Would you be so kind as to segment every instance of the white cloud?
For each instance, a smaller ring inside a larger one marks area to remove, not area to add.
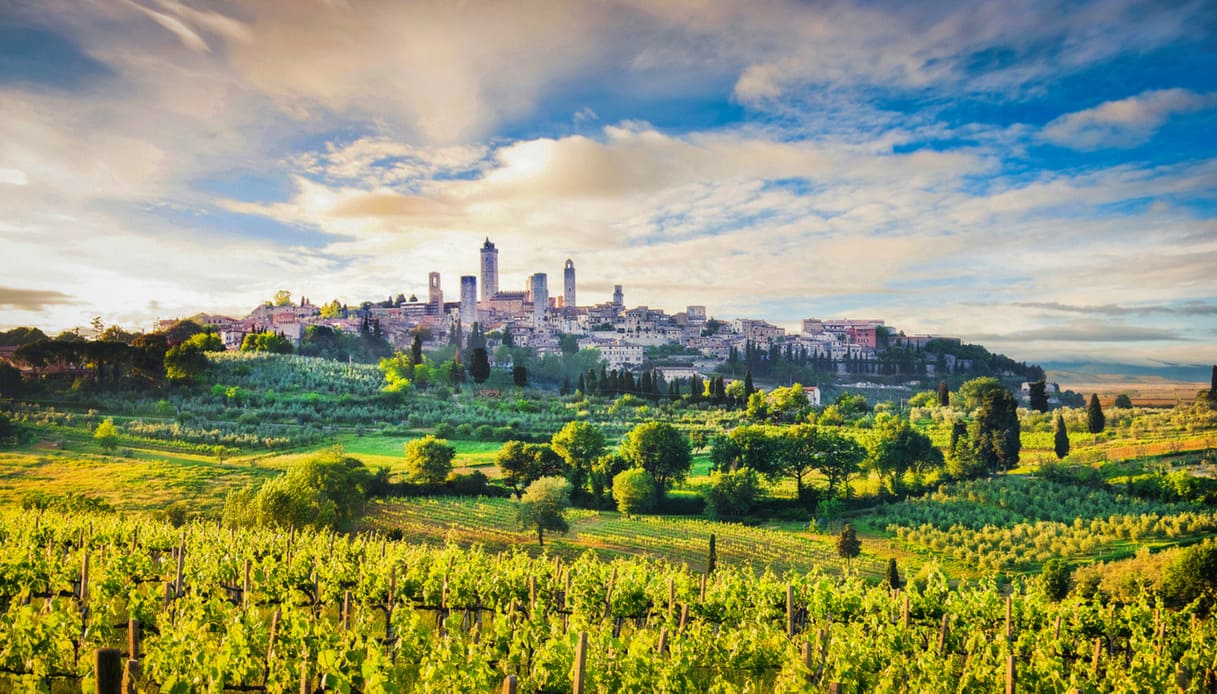
[[[1217,105],[1217,94],[1199,94],[1183,89],[1167,89],[1147,92],[1121,100],[1109,101],[1092,108],[1064,115],[1050,122],[1044,128],[1041,135],[1048,142],[1080,150],[1092,150],[1108,147],[1122,148],[1138,146],[1148,141],[1172,115],[1205,109]]]
[[[27,175],[21,170],[13,168],[0,168],[0,183],[20,186],[24,186],[29,183]]]

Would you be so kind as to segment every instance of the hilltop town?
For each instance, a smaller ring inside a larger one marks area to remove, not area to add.
[[[407,349],[417,334],[427,348],[467,341],[476,324],[491,349],[504,343],[532,349],[537,356],[563,353],[562,336],[576,336],[578,349],[596,349],[611,369],[639,369],[652,363],[647,348],[666,347],[663,373],[668,380],[709,373],[728,361],[744,360],[754,352],[761,361],[784,359],[837,375],[932,377],[966,373],[973,366],[958,338],[926,334],[908,335],[878,319],[804,319],[800,333],[792,333],[767,321],[743,317],[722,321],[710,316],[705,305],[690,305],[674,315],[650,306],[626,307],[624,285],[617,285],[607,302],[579,304],[575,262],[565,260],[560,291],[551,293],[548,273],[532,273],[521,291],[500,287],[499,250],[488,238],[480,249],[480,275],[460,276],[458,301],[447,300],[440,272],[430,272],[426,297],[400,295],[383,301],[345,307],[336,301],[318,306],[305,298],[295,303],[286,291],[241,318],[203,314],[191,318],[197,323],[214,326],[228,349],[239,349],[249,335],[269,331],[279,334],[298,346],[311,325],[346,333],[376,332],[397,349]],[[168,330],[177,319],[160,321],[159,329]]]

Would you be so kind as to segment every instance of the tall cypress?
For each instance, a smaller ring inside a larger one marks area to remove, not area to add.
[[[946,380],[940,380],[937,392],[938,401],[940,406],[949,406],[950,402],[950,393],[948,384]]]
[[[1044,378],[1029,384],[1029,404],[1030,408],[1039,412],[1046,412],[1048,409],[1048,399],[1046,389],[1046,383]]]
[[[1063,459],[1069,454],[1070,448],[1070,443],[1067,430],[1061,414],[1058,410],[1054,423],[1054,447],[1055,453],[1058,459]]]
[[[1088,407],[1087,413],[1088,431],[1094,435],[1103,431],[1105,427],[1105,417],[1096,394],[1092,394]]]
[[[753,382],[751,368],[745,371],[744,382],[744,393],[745,399],[749,398],[755,391],[755,388]]]
[[[410,359],[411,365],[416,366],[422,363],[422,348],[420,335],[416,333],[413,338],[410,350]]]

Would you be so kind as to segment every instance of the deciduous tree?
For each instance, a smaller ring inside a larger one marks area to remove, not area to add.
[[[660,494],[664,493],[672,483],[682,481],[688,474],[692,462],[691,453],[687,439],[671,425],[665,422],[653,421],[638,425],[625,435],[620,446],[620,453],[632,466],[641,468],[647,471],[654,477]]]
[[[543,477],[531,483],[520,499],[518,509],[518,518],[522,526],[536,529],[539,546],[543,547],[543,537],[545,531],[567,532],[569,526],[564,516],[565,512],[570,505],[570,482],[560,477]]]
[[[93,436],[94,440],[101,446],[104,451],[111,452],[116,448],[118,440],[118,431],[112,419],[108,417],[96,427]]]
[[[645,513],[654,508],[656,497],[656,487],[653,477],[646,471],[640,468],[631,468],[620,472],[612,478],[612,495],[619,511],[628,517],[636,514]]]
[[[713,519],[743,517],[752,508],[760,492],[760,480],[756,471],[749,468],[740,469],[726,472],[715,471],[710,477],[710,485],[703,491],[707,515]]]
[[[888,479],[889,488],[895,493],[899,493],[901,477],[908,471],[923,472],[943,466],[943,455],[932,443],[928,437],[912,428],[907,419],[893,417],[876,426],[868,460],[870,467]]]
[[[584,489],[590,483],[595,462],[603,455],[606,442],[604,434],[595,426],[587,422],[571,421],[551,437],[551,445],[554,451],[563,458],[571,473],[572,485],[577,489]]]
[[[562,458],[548,445],[526,443],[521,441],[513,440],[505,442],[496,455],[495,461],[501,472],[503,481],[511,488],[518,498],[526,487],[536,480],[546,476],[561,476],[565,471]]]
[[[408,478],[415,483],[437,486],[443,482],[452,469],[452,461],[455,456],[455,449],[445,439],[439,439],[432,435],[428,435],[421,438],[410,441],[405,444],[405,467]]]

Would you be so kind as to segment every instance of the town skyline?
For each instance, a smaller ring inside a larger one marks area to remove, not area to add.
[[[503,250],[500,286],[520,291],[533,273],[545,272],[556,297],[567,257],[579,268],[579,304],[606,301],[623,284],[628,305],[676,310],[703,304],[715,318],[758,318],[793,330],[807,316],[885,318],[910,332],[952,335],[1029,362],[1212,363],[1217,334],[1217,106],[1217,10],[1211,3],[1035,2],[908,6],[898,3],[608,3],[433,4],[376,2],[318,5],[230,0],[201,7],[177,0],[86,3],[50,0],[0,8],[0,240],[0,330],[26,324],[53,331],[86,326],[94,315],[127,329],[149,329],[158,318],[246,311],[282,288],[320,303],[426,293],[428,272],[439,272],[454,299],[461,275],[477,275],[477,249],[488,236]]]

